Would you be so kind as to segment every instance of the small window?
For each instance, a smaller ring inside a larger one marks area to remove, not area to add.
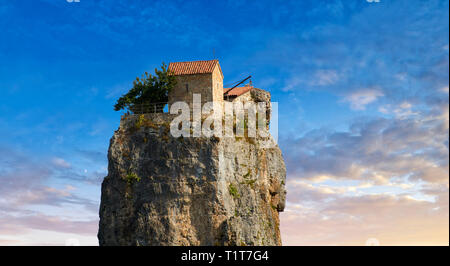
[[[186,92],[188,92],[189,91],[188,84],[184,84],[186,85]]]

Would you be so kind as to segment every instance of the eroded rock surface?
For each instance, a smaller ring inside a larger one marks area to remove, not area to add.
[[[278,212],[283,211],[285,202],[285,166],[280,149],[276,145],[268,148],[262,143],[268,140],[245,138],[173,138],[169,131],[169,124],[173,117],[168,114],[148,114],[143,116],[129,115],[123,117],[119,128],[111,139],[108,154],[108,175],[103,180],[100,213],[100,220],[98,236],[100,245],[281,245]]]

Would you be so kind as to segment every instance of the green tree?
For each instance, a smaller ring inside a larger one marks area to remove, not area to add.
[[[160,70],[155,67],[155,75],[152,75],[147,72],[144,73],[141,78],[137,77],[133,83],[133,87],[125,94],[119,98],[114,106],[114,110],[118,111],[125,108],[130,110],[137,109],[137,107],[152,103],[160,103],[167,102],[169,93],[176,84],[175,76],[171,75],[165,63],[163,62]],[[162,112],[162,107],[160,106],[158,111]]]

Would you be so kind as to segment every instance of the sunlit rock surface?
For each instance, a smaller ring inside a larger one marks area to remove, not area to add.
[[[280,150],[277,145],[267,148],[267,139],[255,138],[181,138],[173,138],[169,131],[169,125],[174,116],[167,114],[148,114],[143,116],[129,115],[122,117],[120,126],[111,139],[108,155],[108,175],[103,180],[100,213],[100,220],[98,236],[100,245],[281,245],[278,212],[283,211],[285,202],[285,166]]]

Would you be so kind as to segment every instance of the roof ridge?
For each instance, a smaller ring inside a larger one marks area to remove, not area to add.
[[[168,64],[177,63],[190,63],[201,62],[205,62],[214,61],[218,62],[218,59],[212,59],[210,60],[202,60],[186,61],[181,61],[171,62]]]
[[[219,61],[218,59],[215,59],[211,60],[202,60],[192,61],[170,62],[169,65],[169,70],[175,75],[182,75],[197,74],[212,73],[217,65],[219,65]]]
[[[230,96],[239,96],[255,88],[251,85],[246,84],[246,85],[239,87],[235,87],[230,90],[230,88],[224,88],[224,95],[226,91],[228,91],[227,95]]]

